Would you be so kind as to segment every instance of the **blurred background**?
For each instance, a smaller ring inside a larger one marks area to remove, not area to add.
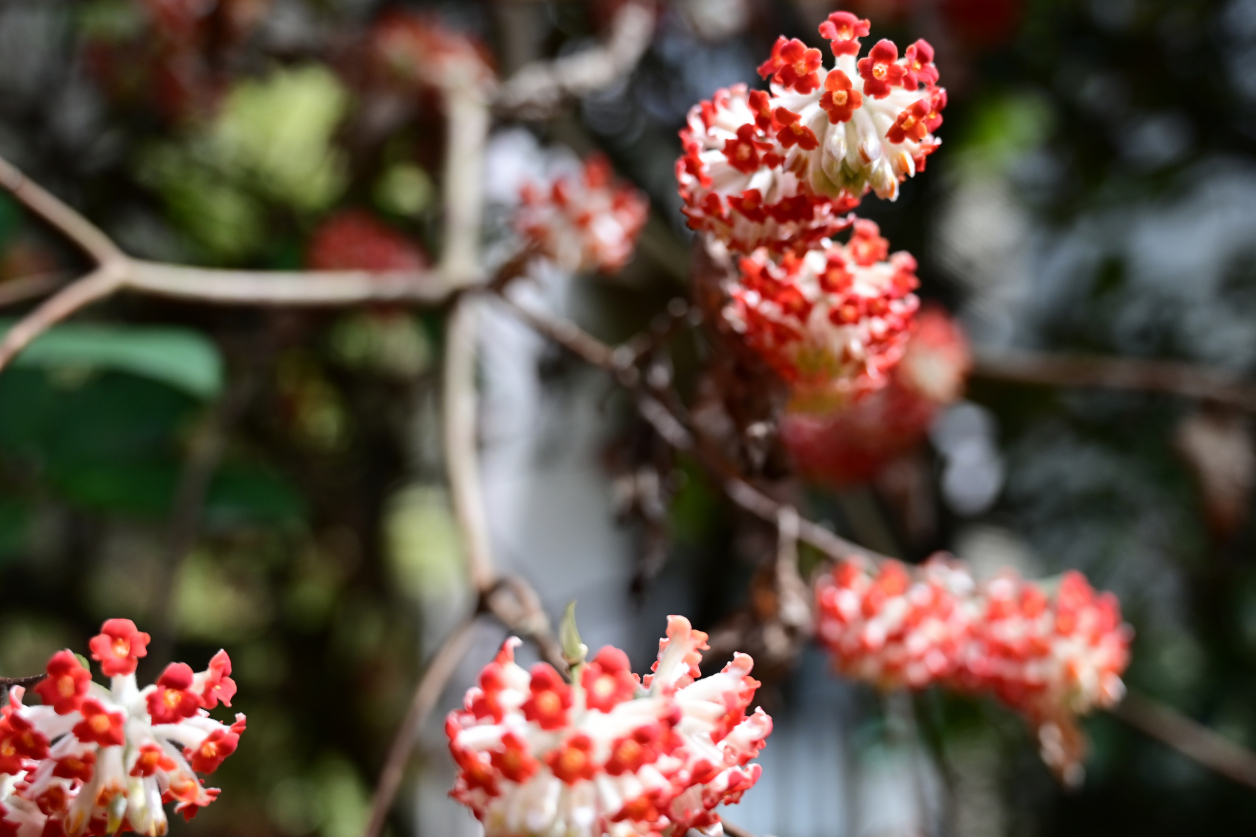
[[[212,308],[122,295],[51,334],[0,376],[0,675],[34,674],[56,648],[82,648],[105,617],[129,616],[156,638],[142,677],[173,657],[199,668],[219,646],[230,650],[249,727],[238,752],[214,777],[222,799],[174,833],[357,837],[384,754],[425,658],[472,604],[442,469],[439,376],[443,314],[385,307],[315,312]],[[1012,348],[1191,361],[1243,376],[1256,372],[1256,1],[1229,0],[864,0],[845,7],[873,19],[873,37],[931,40],[949,97],[940,150],[893,204],[868,198],[861,211],[919,260],[923,296],[957,315],[981,358]],[[616,0],[471,0],[430,4],[349,0],[0,0],[0,154],[83,211],[134,255],[192,264],[270,268],[420,266],[439,250],[443,117],[436,101],[374,70],[370,50],[386,14],[416,13],[476,40],[503,77],[531,59],[573,52],[604,33]],[[1127,682],[1240,743],[1256,747],[1256,569],[1249,513],[1256,462],[1246,414],[1167,395],[1025,385],[976,376],[918,449],[862,487],[796,486],[811,512],[856,541],[915,562],[946,548],[985,572],[1011,564],[1033,578],[1077,568],[1118,595],[1137,636]],[[1066,792],[1041,764],[1024,724],[1002,706],[936,692],[884,696],[830,674],[823,653],[808,647],[795,668],[765,673],[761,699],[778,724],[762,758],[764,778],[727,819],[759,834],[789,837],[1252,834],[1256,796],[1104,714],[1085,722],[1093,744],[1083,787]],[[482,469],[497,561],[532,580],[552,615],[575,597],[585,642],[620,644],[645,671],[669,612],[709,630],[745,604],[751,576],[774,547],[770,530],[739,517],[694,464],[666,452],[608,378],[553,348],[503,311],[487,311],[482,334]],[[563,154],[602,152],[650,197],[653,213],[635,259],[618,277],[550,278],[544,298],[608,341],[637,333],[686,288],[690,253],[672,172],[686,110],[720,86],[750,81],[779,33],[817,43],[816,25],[837,6],[825,0],[669,0],[658,9],[654,41],[631,76],[542,122],[499,124],[487,158],[488,247],[501,246],[518,185]],[[79,275],[85,266],[68,246],[0,195],[0,296],[5,326],[32,304],[23,294]],[[472,817],[445,797],[453,772],[434,718],[388,830],[392,836],[477,834]],[[485,625],[443,703],[452,707],[504,635]],[[676,338],[676,379],[692,389],[705,344],[695,335]]]

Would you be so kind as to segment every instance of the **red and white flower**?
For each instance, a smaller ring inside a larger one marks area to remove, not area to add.
[[[692,828],[710,836],[722,833],[717,805],[737,802],[760,775],[760,766],[751,763],[772,730],[772,721],[760,708],[747,717],[746,710],[759,684],[749,676],[753,660],[740,653],[721,672],[702,679],[697,667],[707,638],[682,617],[672,615],[652,673],[642,681],[630,672],[626,654],[609,646],[579,668],[571,685],[544,662],[527,671],[513,661],[518,640],[511,638],[481,674],[479,687],[468,690],[464,710],[451,713],[445,724],[452,753],[460,771],[452,796],[468,806],[483,824],[488,837],[539,834],[627,837],[679,837]]]
[[[926,307],[917,314],[903,357],[890,374],[889,385],[854,404],[828,414],[788,411],[780,418],[780,437],[800,475],[838,487],[864,482],[874,478],[887,464],[920,445],[938,412],[961,397],[971,363],[967,340],[957,322],[941,309]]]
[[[139,690],[134,676],[138,657],[144,656],[149,637],[128,620],[113,619],[91,643],[92,656],[112,679],[109,689],[96,683],[72,652],[60,651],[48,662],[47,677],[34,688],[43,705],[25,706],[21,688],[10,693],[11,704],[0,710],[0,836],[35,837],[51,832],[69,835],[116,833],[120,828],[146,835],[165,835],[168,825],[163,803],[176,801],[175,810],[189,819],[218,796],[218,790],[204,787],[196,772],[210,774],[235,750],[246,721],[241,713],[229,727],[210,718],[207,710],[221,702],[228,707],[235,692],[228,655],[220,650],[205,672],[195,673],[183,663],[171,663],[154,684]]]
[[[819,27],[831,44],[836,66],[825,68],[821,51],[781,36],[759,73],[771,81],[769,93],[735,86],[694,107],[681,134],[684,154],[675,168],[690,227],[716,235],[732,249],[746,253],[762,246],[778,251],[805,249],[847,225],[844,215],[869,191],[890,200],[897,198],[899,182],[924,169],[927,156],[941,143],[932,133],[941,125],[947,92],[935,84],[938,78],[931,45],[920,39],[906,49],[901,57],[894,43],[882,39],[860,60],[860,38],[869,32],[869,22],[838,11]]]
[[[921,688],[955,675],[971,631],[974,583],[967,571],[953,562],[934,559],[915,575],[898,561],[887,561],[875,572],[861,562],[845,562],[821,578],[817,591],[817,636],[830,650],[839,671],[887,690],[900,687]]]
[[[991,694],[1022,714],[1037,730],[1045,762],[1068,780],[1078,779],[1085,743],[1075,721],[1078,716],[1117,704],[1125,693],[1121,675],[1128,663],[1132,628],[1122,622],[1119,604],[1112,593],[1097,593],[1080,572],[1067,572],[1054,584],[1026,581],[1008,572],[979,586],[964,565],[937,555],[915,572],[892,560],[875,569],[860,560],[844,562],[823,576],[817,586],[817,637],[829,648],[839,671],[885,688],[921,688],[936,684],[968,692]]]
[[[764,248],[740,260],[741,276],[729,290],[731,301],[724,311],[725,320],[793,387],[793,409],[823,412],[848,403],[887,384],[889,372],[903,355],[918,300],[913,291],[918,285],[915,259],[903,251],[889,255],[888,244],[873,221],[857,221],[847,244],[828,241],[802,255],[787,252],[778,264]]]
[[[632,257],[637,239],[647,220],[649,207],[644,195],[629,185],[616,182],[609,162],[601,156],[593,156],[586,160],[579,175],[557,174],[545,186],[527,182],[520,191],[520,203],[515,216],[515,226],[522,236],[563,269],[572,272],[600,271],[609,273],[619,270]]]

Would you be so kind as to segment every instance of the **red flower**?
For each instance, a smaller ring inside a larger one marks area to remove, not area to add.
[[[77,709],[88,689],[92,676],[80,663],[77,657],[67,649],[53,655],[47,666],[47,677],[34,687],[34,691],[38,694],[45,705],[52,706],[58,715],[65,715]]]
[[[49,742],[47,737],[33,727],[29,721],[11,711],[11,707],[5,707],[5,714],[0,723],[0,774],[15,774],[24,769],[24,759],[42,759],[47,757]]]
[[[905,52],[905,80],[907,84],[918,85],[933,85],[939,80],[939,73],[934,63],[934,49],[927,41],[920,39],[908,46]]]
[[[757,69],[761,77],[766,78],[771,74],[773,83],[792,89],[801,94],[808,94],[818,89],[820,83],[818,73],[823,59],[820,50],[808,47],[801,40],[784,38],[780,36],[774,46],[771,57]]]
[[[765,132],[773,130],[779,127],[775,121],[768,93],[761,90],[754,90],[749,92],[748,99],[748,105],[755,115],[755,124],[758,129]]]
[[[129,775],[136,777],[145,777],[154,775],[158,770],[167,771],[176,769],[176,763],[162,749],[159,745],[150,743],[144,745],[139,749],[136,761]]]
[[[156,689],[147,696],[147,708],[154,724],[172,724],[196,714],[201,705],[201,699],[191,688],[193,681],[193,672],[186,663],[170,663],[158,679]]]
[[[560,748],[550,752],[546,757],[546,761],[554,775],[564,783],[570,785],[581,780],[591,780],[598,769],[592,757],[593,742],[588,736],[581,733],[573,736]]]
[[[122,713],[109,713],[101,703],[93,699],[88,699],[82,702],[80,709],[84,719],[73,727],[72,732],[78,740],[84,743],[94,743],[100,746],[119,746],[125,743],[123,727],[125,718]]]
[[[854,111],[862,105],[862,93],[853,89],[853,84],[845,72],[835,69],[827,75],[824,85],[825,91],[822,95],[819,104],[827,112],[831,125],[850,121]]]
[[[788,148],[798,145],[804,151],[813,150],[818,147],[818,140],[812,130],[800,123],[800,115],[779,106],[775,112],[775,118],[781,126],[777,136],[783,147]]]
[[[131,619],[109,619],[102,625],[102,633],[92,638],[89,643],[93,659],[100,662],[103,673],[110,677],[133,674],[136,668],[138,658],[146,656],[150,635],[139,631]]]
[[[879,235],[879,227],[875,222],[863,219],[855,222],[849,245],[849,249],[852,257],[859,266],[868,266],[884,260],[888,257],[888,241]]]
[[[930,133],[927,121],[932,110],[931,98],[922,98],[900,113],[894,123],[887,132],[886,136],[890,143],[899,144],[909,140],[920,143]]]
[[[550,730],[560,728],[567,723],[567,711],[572,704],[571,689],[552,666],[545,663],[539,663],[531,669],[531,694],[522,707],[526,719],[538,723],[542,729]]]
[[[848,12],[840,11],[831,14],[828,19],[819,25],[819,32],[821,36],[831,41],[831,49],[835,56],[859,54],[860,46],[859,38],[868,35],[870,31],[870,21],[859,18]]]
[[[503,750],[492,752],[490,756],[492,767],[501,773],[507,780],[522,784],[532,777],[540,767],[539,762],[531,756],[526,742],[517,735],[507,732],[502,738]]]
[[[225,650],[220,650],[211,658],[208,670],[197,677],[204,679],[195,686],[200,689],[200,698],[204,709],[214,709],[220,701],[224,706],[231,707],[231,701],[237,690],[236,684],[229,676],[232,670],[230,658]]]
[[[79,755],[69,755],[58,760],[52,774],[57,777],[80,781],[85,783],[92,780],[96,761],[96,753],[92,750]]]
[[[402,233],[362,210],[350,209],[331,216],[316,229],[308,242],[305,261],[310,270],[420,271],[427,266],[427,260],[421,249]]]
[[[867,57],[860,59],[857,64],[859,72],[864,81],[864,92],[878,99],[887,97],[893,86],[902,84],[906,74],[905,68],[897,63],[898,51],[894,42],[882,38],[872,49]]]
[[[208,774],[213,773],[223,761],[237,749],[239,737],[234,725],[231,730],[216,729],[197,747],[186,750],[184,755],[188,758],[192,769],[198,772]]]
[[[736,138],[727,140],[724,147],[723,152],[732,166],[739,171],[746,174],[752,174],[760,167],[761,163],[760,151],[766,151],[772,147],[770,143],[762,142],[755,137],[755,127],[746,123],[738,128]]]
[[[621,650],[608,646],[601,649],[589,664],[582,670],[581,683],[586,693],[586,703],[589,708],[609,713],[616,704],[633,698],[639,683],[631,671],[627,655]]]

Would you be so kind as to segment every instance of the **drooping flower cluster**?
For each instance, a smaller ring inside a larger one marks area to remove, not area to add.
[[[1121,621],[1120,606],[1112,593],[1097,593],[1079,572],[1067,572],[1053,588],[1006,573],[979,585],[962,564],[936,556],[913,574],[901,563],[890,561],[875,570],[858,561],[843,562],[823,577],[817,587],[818,637],[829,648],[839,671],[886,688],[921,688],[935,683],[973,693],[989,693],[1024,715],[1037,729],[1045,761],[1067,779],[1077,779],[1084,742],[1076,726],[1077,716],[1118,703],[1125,692],[1121,676],[1128,662],[1132,629]]]
[[[899,182],[924,169],[926,159],[941,143],[932,135],[941,122],[947,92],[938,86],[932,46],[919,39],[900,55],[896,44],[881,39],[860,59],[860,38],[869,34],[869,21],[838,11],[818,28],[829,42],[836,61],[833,69],[825,69],[821,51],[781,36],[759,72],[771,81],[770,92],[734,86],[693,107],[681,135],[684,151],[675,170],[691,228],[713,234],[734,251],[749,252],[764,246],[775,252],[804,251],[847,225],[845,215],[871,189],[881,198],[896,199]]]
[[[888,254],[888,244],[873,221],[857,220],[847,245],[827,241],[802,255],[787,253],[776,263],[764,248],[740,260],[740,280],[729,289],[731,301],[724,311],[725,320],[793,387],[795,409],[820,410],[845,404],[885,385],[889,371],[898,363],[907,344],[911,322],[919,303],[913,292],[918,285],[915,259],[905,252]]]
[[[594,156],[586,160],[578,177],[560,174],[544,185],[528,183],[522,187],[515,222],[517,230],[543,254],[568,272],[579,272],[596,270],[609,273],[619,270],[632,256],[636,241],[647,220],[648,204],[644,196],[633,187],[615,181],[609,162],[604,157]]]
[[[698,667],[707,638],[683,617],[671,616],[652,674],[642,680],[631,672],[624,652],[604,647],[589,663],[578,667],[570,685],[549,665],[540,663],[528,671],[513,662],[517,639],[510,639],[481,674],[479,687],[468,690],[464,710],[451,713],[446,724],[452,754],[461,771],[451,795],[469,807],[483,824],[487,837],[539,834],[590,837],[680,837],[692,828],[713,836],[722,832],[716,806],[735,802],[758,780],[760,765],[748,763],[759,753],[772,729],[771,719],[759,708],[748,717],[745,712],[759,684],[749,676],[754,661],[740,653],[721,672],[701,679]]]
[[[167,820],[163,804],[170,801],[188,820],[217,797],[218,789],[206,788],[197,773],[211,774],[236,748],[246,720],[240,713],[229,727],[208,716],[220,702],[227,707],[236,691],[227,654],[222,650],[211,659],[208,669],[196,674],[184,663],[171,663],[154,684],[139,690],[135,677],[137,659],[146,656],[149,637],[127,619],[110,619],[90,644],[92,655],[111,682],[109,689],[97,684],[75,654],[67,650],[55,653],[47,666],[47,677],[33,688],[43,705],[26,706],[22,688],[11,691],[9,705],[0,710],[0,836],[15,837],[102,835],[129,829],[147,836],[166,834]]]
[[[939,410],[961,398],[971,362],[967,341],[957,322],[939,308],[927,308],[917,315],[902,360],[891,370],[889,385],[859,402],[825,415],[789,410],[780,419],[780,437],[800,474],[834,486],[857,484],[875,477],[886,465],[921,443]]]

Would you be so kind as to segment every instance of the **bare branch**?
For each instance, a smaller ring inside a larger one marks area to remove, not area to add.
[[[581,97],[608,86],[631,73],[650,43],[654,26],[654,10],[652,4],[633,1],[621,7],[612,22],[610,34],[604,44],[550,61],[538,61],[525,65],[499,88],[493,104],[499,112],[527,119],[541,119],[553,115],[568,99]]]
[[[446,463],[455,512],[459,525],[472,583],[482,594],[496,583],[479,473],[478,452],[476,377],[477,310],[474,299],[462,298],[456,306],[447,323],[444,374],[444,424]]]
[[[1205,399],[1246,411],[1256,411],[1256,383],[1210,368],[1181,362],[1110,356],[1039,353],[1001,350],[997,352],[979,352],[973,372],[974,376],[1006,382],[1074,387],[1099,387],[1170,394]]]
[[[490,113],[486,92],[472,81],[462,81],[472,76],[450,72],[450,84],[443,90],[446,109],[446,144],[443,187],[445,222],[441,268],[450,286],[459,287],[475,282],[479,275],[480,234],[483,205],[483,173],[484,151],[490,126]]]
[[[770,523],[778,522],[785,506],[743,479],[734,466],[696,437],[680,418],[659,399],[646,392],[642,378],[630,364],[636,353],[629,349],[618,350],[602,342],[569,320],[536,310],[502,294],[502,298],[519,317],[541,333],[591,364],[615,373],[619,381],[637,394],[637,407],[642,416],[675,448],[692,453],[708,471],[721,480],[725,492],[738,506]],[[837,561],[857,555],[878,563],[886,557],[844,539],[815,522],[799,517],[797,537]]]
[[[77,245],[100,266],[125,260],[125,255],[110,238],[78,212],[25,176],[20,170],[0,157],[0,184],[26,207]]]
[[[441,270],[376,272],[355,270],[343,271],[256,271],[201,268],[130,259],[122,285],[125,289],[162,297],[214,304],[280,306],[334,306],[373,302],[402,302],[437,305],[448,299],[451,293],[449,277]]]
[[[41,334],[82,308],[115,292],[122,284],[117,267],[118,263],[114,262],[99,268],[90,274],[66,287],[43,303],[11,328],[0,342],[0,369],[6,367],[13,358]]]
[[[731,837],[756,837],[752,833],[747,830],[732,824],[724,820],[722,824],[724,832]]]
[[[379,837],[397,793],[418,733],[435,706],[469,646],[475,620],[473,616],[461,624],[444,642],[432,658],[419,681],[407,712],[395,735],[373,795],[370,818],[362,837]]]
[[[1256,754],[1158,701],[1136,692],[1129,692],[1119,705],[1111,709],[1111,713],[1150,736],[1159,740],[1205,767],[1249,787],[1256,788]]]

